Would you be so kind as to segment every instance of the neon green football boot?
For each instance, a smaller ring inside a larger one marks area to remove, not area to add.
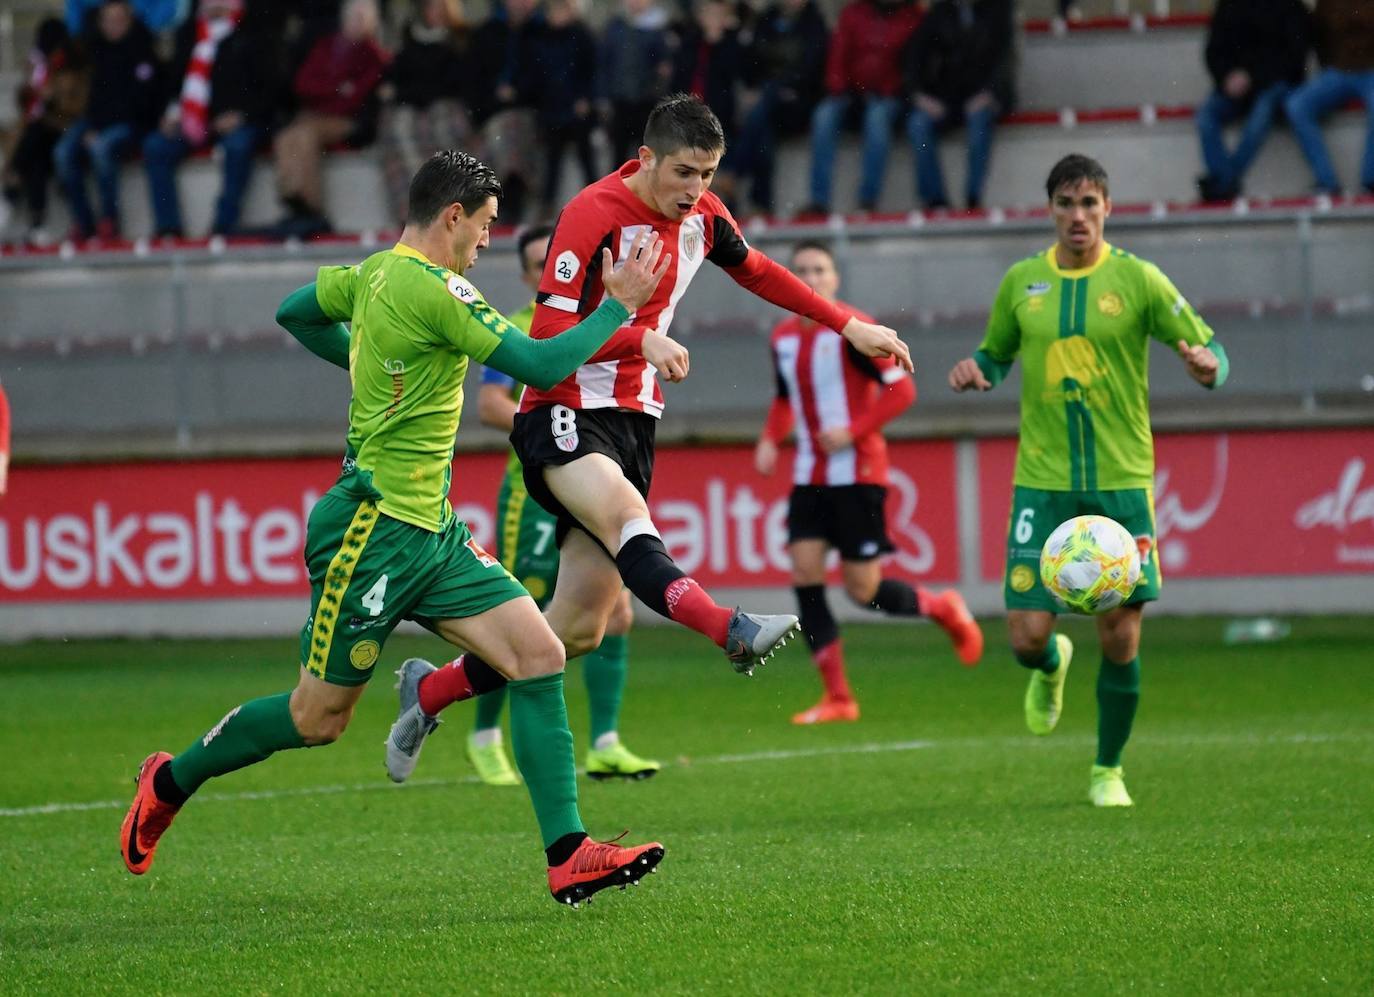
[[[608,747],[601,749],[591,748],[586,757],[587,774],[593,779],[602,780],[619,778],[633,780],[641,780],[649,778],[658,773],[662,767],[660,762],[639,757],[630,751],[622,742],[618,741]]]
[[[512,766],[500,741],[485,745],[476,744],[475,735],[470,734],[467,741],[467,755],[482,782],[492,786],[518,786],[522,780]]]
[[[1095,807],[1129,807],[1134,804],[1124,784],[1122,766],[1108,767],[1094,764],[1092,768],[1089,791],[1089,798]]]
[[[1059,666],[1053,674],[1047,674],[1037,669],[1033,671],[1025,696],[1024,707],[1027,727],[1035,735],[1046,735],[1053,731],[1062,713],[1064,687],[1073,652],[1073,644],[1067,636],[1058,633],[1053,637],[1057,643]]]

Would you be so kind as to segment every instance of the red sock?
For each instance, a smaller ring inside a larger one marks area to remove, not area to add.
[[[852,700],[852,692],[847,681],[841,641],[837,639],[812,654],[813,658],[822,678],[827,697],[833,700],[846,701]]]
[[[424,713],[432,717],[437,716],[441,710],[453,703],[471,698],[476,694],[463,666],[465,655],[460,657],[425,676],[417,685],[419,704]]]
[[[681,577],[670,583],[665,590],[664,596],[670,618],[706,636],[721,647],[725,646],[730,618],[732,611],[715,603],[704,589],[691,577]]]

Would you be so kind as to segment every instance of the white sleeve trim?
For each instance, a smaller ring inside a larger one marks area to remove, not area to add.
[[[552,294],[548,294],[541,303],[560,310],[571,313],[576,313],[578,310],[579,302],[575,299],[560,295]]]
[[[884,370],[881,375],[881,380],[883,384],[888,385],[895,383],[907,377],[907,373],[899,366],[893,366]]]

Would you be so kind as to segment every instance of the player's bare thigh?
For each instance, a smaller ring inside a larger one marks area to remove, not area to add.
[[[565,660],[563,647],[532,598],[527,596],[508,601],[475,616],[437,620],[436,631],[447,641],[474,653],[510,680],[535,678],[562,672]]]
[[[825,584],[826,561],[829,551],[829,545],[824,539],[803,539],[789,543],[788,549],[791,566],[792,585],[799,587]]]
[[[611,616],[622,596],[623,586],[617,567],[602,548],[582,530],[571,529],[560,550],[559,573],[553,597],[545,608],[545,619],[562,642],[569,659],[590,652],[600,645]]]
[[[1044,652],[1054,632],[1056,617],[1054,613],[1038,610],[1009,610],[1008,615],[1008,625],[1013,653],[1029,658],[1038,656]]]
[[[563,465],[550,465],[543,468],[544,480],[554,495],[583,527],[593,534],[613,555],[619,551],[621,531],[626,524],[636,519],[650,518],[647,504],[636,488],[627,480],[619,465],[605,454],[591,453]],[[566,548],[561,555],[567,557]]]

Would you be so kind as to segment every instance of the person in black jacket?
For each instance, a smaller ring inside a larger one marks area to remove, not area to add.
[[[551,219],[561,207],[556,201],[565,149],[572,143],[582,175],[581,185],[588,185],[600,177],[591,141],[594,124],[593,88],[597,66],[597,42],[583,18],[579,0],[547,0],[543,21],[521,38],[513,49],[509,77],[519,103],[531,104],[536,110],[539,134],[545,153],[539,218]]]
[[[1199,192],[1205,201],[1227,201],[1240,194],[1242,178],[1257,154],[1287,96],[1303,81],[1311,40],[1310,15],[1301,0],[1219,0],[1214,13],[1205,50],[1206,63],[1216,87],[1197,112],[1196,118],[1206,174],[1198,179]],[[1228,151],[1222,134],[1225,124],[1244,119],[1240,139],[1233,151]]]
[[[752,98],[734,142],[729,147],[722,171],[750,180],[749,199],[757,209],[769,215],[776,211],[774,188],[778,137],[805,133],[822,90],[829,37],[828,28],[815,0],[781,0],[768,7],[758,19],[743,58],[743,77],[747,100]]]
[[[402,226],[407,217],[410,181],[421,164],[439,149],[459,149],[485,160],[485,149],[478,146],[467,97],[472,89],[464,71],[474,51],[462,0],[415,0],[413,18],[404,29],[401,46],[380,89],[383,104],[378,143],[392,216]]]
[[[182,237],[183,225],[176,183],[176,168],[190,153],[218,144],[223,156],[221,190],[215,208],[211,232],[222,235],[235,233],[256,156],[272,121],[276,43],[255,15],[256,7],[245,10],[242,0],[201,0],[195,16],[187,19],[178,35],[169,99],[160,124],[142,143],[157,237]]]
[[[993,130],[998,117],[1009,110],[1013,102],[1012,79],[1013,14],[1010,0],[937,0],[912,38],[904,57],[905,83],[914,106],[907,125],[916,163],[916,195],[927,210],[949,206],[938,156],[939,134],[962,124],[967,128],[968,166],[965,188],[968,209],[981,208],[982,192],[990,159]]]
[[[90,67],[90,88],[85,113],[65,131],[55,150],[54,161],[73,219],[73,237],[85,239],[96,233],[105,240],[119,237],[118,201],[120,165],[136,147],[156,116],[160,72],[151,34],[135,17],[126,0],[108,0],[98,11],[95,31],[85,39]],[[96,221],[86,192],[86,172],[93,165],[100,197],[100,220]]]

